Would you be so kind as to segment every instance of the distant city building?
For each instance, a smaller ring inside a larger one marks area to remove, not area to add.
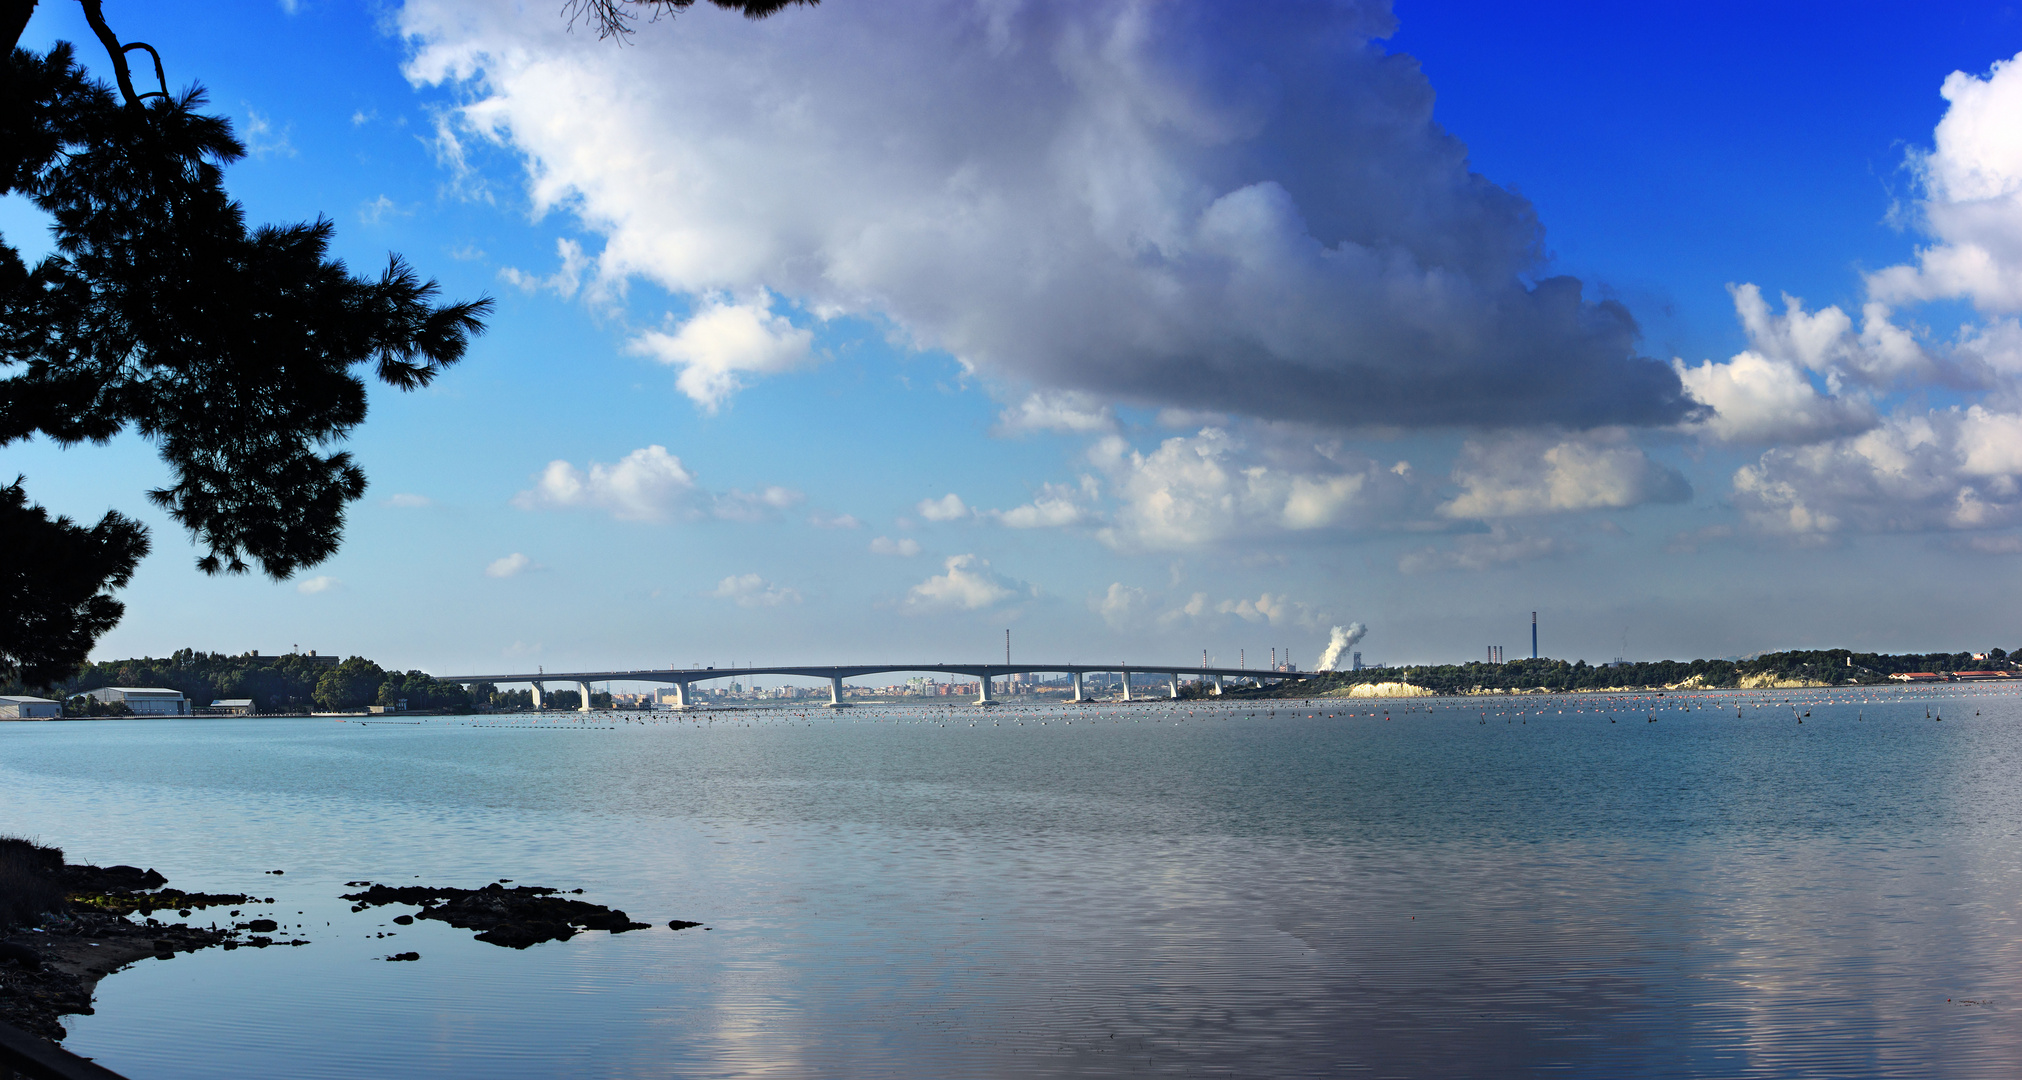
[[[61,715],[61,703],[51,699],[29,696],[0,696],[0,719],[11,719],[18,720],[55,718]]]
[[[188,701],[181,692],[166,688],[124,687],[106,687],[89,691],[83,694],[103,704],[125,704],[133,714],[149,716],[158,715],[185,716],[190,714]]]

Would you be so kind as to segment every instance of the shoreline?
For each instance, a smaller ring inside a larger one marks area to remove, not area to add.
[[[106,977],[148,958],[167,959],[208,948],[300,944],[256,936],[240,940],[243,931],[270,929],[272,924],[257,920],[222,928],[163,922],[152,917],[156,911],[171,911],[184,920],[206,908],[260,903],[249,895],[186,893],[169,888],[160,873],[129,866],[101,867],[63,862],[61,851],[13,838],[0,838],[0,882],[5,884],[0,917],[0,1021],[55,1043],[67,1037],[60,1016],[92,1014],[96,985]],[[137,913],[145,922],[130,920]]]

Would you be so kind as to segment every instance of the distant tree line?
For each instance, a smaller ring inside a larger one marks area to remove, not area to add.
[[[230,655],[185,649],[163,658],[141,658],[90,663],[43,693],[66,699],[89,690],[112,686],[164,687],[182,692],[199,709],[218,699],[251,699],[258,712],[349,711],[376,705],[394,706],[404,699],[410,710],[466,712],[492,703],[459,684],[441,682],[420,671],[390,671],[367,659],[354,656],[332,665],[327,658],[298,655]],[[125,706],[79,703],[75,710],[78,715],[118,715]],[[0,688],[0,693],[30,693],[19,685]]]
[[[1305,696],[1363,684],[1405,682],[1442,694],[1547,690],[1553,692],[1623,688],[1657,689],[1687,685],[1708,688],[1728,688],[1768,682],[1805,682],[1832,685],[1864,685],[1886,682],[1891,674],[1922,671],[1935,673],[2011,669],[2007,650],[1993,649],[1986,660],[1974,660],[1972,653],[1879,654],[1837,649],[1766,653],[1750,659],[1637,662],[1595,666],[1581,660],[1521,659],[1499,664],[1478,662],[1450,665],[1425,665],[1331,673],[1301,683],[1288,682],[1244,692],[1272,696]]]

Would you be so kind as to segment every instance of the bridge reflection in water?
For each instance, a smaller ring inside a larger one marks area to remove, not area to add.
[[[1326,673],[1154,665],[1006,664],[957,664],[933,663],[818,666],[758,666],[729,668],[653,669],[622,671],[438,676],[439,681],[466,684],[526,684],[532,687],[535,707],[540,707],[546,683],[574,684],[580,691],[581,711],[589,711],[591,682],[631,682],[674,687],[677,708],[691,705],[689,687],[699,682],[759,675],[780,675],[829,680],[832,707],[843,707],[843,680],[867,675],[920,672],[966,675],[977,679],[979,706],[994,703],[993,679],[1026,674],[1070,674],[1075,702],[1085,701],[1083,676],[1094,673],[1120,675],[1124,700],[1133,700],[1133,675],[1163,678],[1172,697],[1179,697],[1181,676],[1198,676],[1209,683],[1212,694],[1222,694],[1225,679],[1257,680],[1304,680]]]

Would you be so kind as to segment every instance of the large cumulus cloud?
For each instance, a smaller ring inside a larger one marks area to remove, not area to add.
[[[2013,59],[1995,63],[1984,77],[1957,70],[1944,80],[1940,91],[1949,106],[1934,134],[1934,149],[1913,153],[1911,162],[1924,191],[1914,213],[1934,242],[1919,251],[1915,265],[1892,266],[1869,276],[1869,290],[1878,300],[1889,303],[1964,297],[1989,314],[2022,311],[2022,132],[2015,120],[2022,107],[2022,54]]]
[[[1932,240],[1909,262],[1869,274],[1860,328],[1835,306],[1808,315],[1793,297],[1776,315],[1751,285],[1736,290],[1737,308],[1752,347],[1725,364],[1676,365],[1689,391],[1715,413],[1695,429],[1721,441],[1779,443],[1733,474],[1732,500],[1755,529],[1811,540],[1848,532],[2001,530],[2022,523],[2022,330],[2013,316],[2022,308],[2022,80],[2022,57],[1994,64],[1984,76],[1954,71],[1941,85],[1948,107],[1929,150],[1912,150],[1909,160],[1922,188],[1911,215]],[[1891,320],[1893,307],[1936,300],[1968,300],[1987,317],[1961,328],[1951,342],[1929,346]],[[1919,399],[1932,389],[1963,394],[1969,403],[1933,406]],[[2008,551],[2012,537],[1976,537],[1983,550]],[[1884,412],[1891,387],[1913,391]]]
[[[536,205],[567,208],[606,240],[595,266],[606,282],[641,277],[682,295],[778,293],[813,313],[870,315],[995,377],[1111,399],[1329,424],[1648,425],[1676,422],[1692,408],[1673,369],[1635,355],[1636,324],[1621,305],[1589,299],[1576,279],[1544,276],[1540,225],[1526,200],[1469,170],[1464,145],[1432,121],[1433,92],[1416,63],[1377,44],[1393,27],[1387,3],[1310,0],[1256,7],[1205,0],[949,0],[838,4],[753,23],[702,8],[621,48],[567,31],[551,5],[409,0],[398,18],[415,47],[410,76],[467,94],[450,133],[494,138],[523,158]]]

